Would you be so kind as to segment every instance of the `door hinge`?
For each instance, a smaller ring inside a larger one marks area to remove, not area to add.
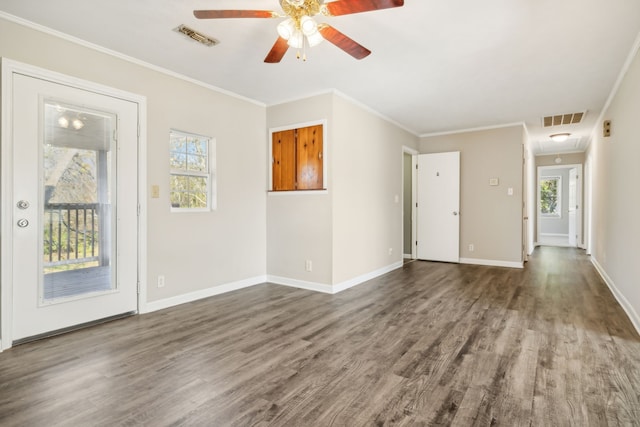
[[[416,163],[416,169],[420,168],[419,167],[418,163],[417,165]]]
[[[118,140],[118,138],[117,129],[114,129],[113,132],[113,141],[117,142]]]
[[[141,286],[140,281],[137,281],[137,293],[140,294]]]
[[[141,206],[139,203],[137,206],[137,216],[140,216],[141,212]]]

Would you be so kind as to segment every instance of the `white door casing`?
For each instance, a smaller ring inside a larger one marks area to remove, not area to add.
[[[568,226],[569,245],[574,247],[577,246],[577,226],[576,222],[577,218],[577,181],[578,177],[576,167],[569,170],[569,181],[568,186],[569,190],[568,199],[568,220],[569,228]]]
[[[141,143],[145,134],[139,131],[144,125],[145,98],[140,96],[51,72],[3,58],[2,65],[2,217],[1,315],[1,335],[0,350],[9,348],[15,340],[137,310],[139,305],[138,284],[144,278],[140,268],[147,263],[140,260],[140,255],[146,253],[146,247],[140,244],[145,238],[144,227],[139,227],[139,213],[144,213],[146,205],[137,200],[145,194],[138,154],[145,154]],[[42,259],[41,232],[42,219],[39,214],[42,202],[42,175],[39,170],[42,139],[42,101],[48,98],[63,99],[78,104],[114,112],[117,116],[118,137],[117,210],[117,260],[116,279],[117,291],[81,299],[72,299],[54,304],[42,304],[38,296],[38,288],[41,284]],[[18,209],[18,200],[29,200],[29,209]],[[29,220],[29,225],[23,228],[16,226],[19,219]]]
[[[460,152],[450,152],[446,153],[426,154],[418,155],[417,212],[417,259],[450,262],[459,262],[460,198]]]

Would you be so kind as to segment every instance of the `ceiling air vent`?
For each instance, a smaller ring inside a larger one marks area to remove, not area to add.
[[[184,25],[181,25],[174,30],[181,33],[197,42],[210,47],[219,44],[219,41],[196,31]]]
[[[586,112],[579,112],[577,113],[573,113],[543,117],[543,126],[546,127],[558,126],[562,125],[577,124],[581,122]]]

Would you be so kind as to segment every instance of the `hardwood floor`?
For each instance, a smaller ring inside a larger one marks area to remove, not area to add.
[[[16,347],[0,354],[0,426],[112,426],[116,425],[273,426],[428,426],[432,425],[575,426],[640,425],[640,338],[581,250],[549,247],[538,249],[524,270],[414,261],[389,274],[334,296],[267,284],[141,316],[136,316]]]

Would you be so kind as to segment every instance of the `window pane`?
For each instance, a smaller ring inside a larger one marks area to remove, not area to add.
[[[189,199],[190,208],[207,208],[207,185],[208,179],[203,177],[189,177],[189,185],[190,201]]]
[[[187,157],[187,163],[188,161],[187,169],[191,171],[206,172],[208,168],[207,165],[207,157],[203,155],[198,155],[194,154]]]
[[[171,131],[170,144],[170,166],[172,174],[170,180],[170,200],[172,208],[191,209],[205,209],[210,207],[209,198],[210,190],[210,167],[209,160],[211,139],[207,137],[184,133],[177,131]]]
[[[186,169],[186,164],[187,156],[183,153],[171,151],[170,154],[170,168],[173,169],[179,169],[183,170]]]
[[[559,215],[560,205],[559,207],[560,185],[560,177],[554,177],[552,178],[545,178],[540,180],[540,199],[541,213],[547,215]]]

